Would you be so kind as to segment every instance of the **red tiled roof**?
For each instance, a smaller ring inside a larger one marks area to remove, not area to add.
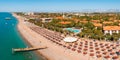
[[[83,23],[87,23],[89,21],[84,20],[79,22]]]
[[[64,19],[64,18],[60,16],[61,17],[56,17],[56,19]]]
[[[120,30],[120,26],[106,26],[102,28],[104,29],[102,30]]]
[[[94,26],[98,27],[102,27],[102,24],[98,23],[93,23]]]
[[[120,22],[120,20],[114,20],[114,22]]]
[[[72,22],[58,22],[61,24],[70,24]]]
[[[92,22],[96,23],[100,22],[100,20],[92,20]]]
[[[113,23],[113,22],[108,21],[110,22],[106,21],[102,23],[104,24],[108,24]]]

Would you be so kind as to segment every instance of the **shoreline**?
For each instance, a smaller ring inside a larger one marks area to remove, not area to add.
[[[37,51],[31,51],[34,53],[38,56],[38,59],[40,59],[40,57],[45,60],[49,60],[50,59],[46,59],[48,58],[42,55],[42,54]],[[26,41],[28,40],[23,36],[19,30],[18,31],[19,33],[23,40],[24,39],[23,41],[27,44],[25,45],[28,45],[30,47],[34,47],[28,42],[30,41]],[[18,29],[18,28],[17,27],[17,29]]]
[[[27,45],[30,47],[34,47],[33,46],[27,39],[28,38],[25,38],[21,31],[20,31],[18,26],[20,22],[19,20],[18,20],[19,19],[14,16],[15,17],[18,21],[17,26],[16,27],[18,32],[22,38],[23,39],[25,40],[23,40],[26,44]],[[31,51],[34,53],[38,56],[38,59],[40,59],[40,57],[45,60],[50,60],[38,51]],[[12,13],[12,15],[13,15],[13,14]]]
[[[88,55],[83,56],[85,55],[83,55],[78,53],[77,51],[75,52],[71,50],[59,45],[55,43],[54,43],[41,35],[30,28],[31,26],[29,25],[26,24],[28,23],[24,21],[25,19],[26,18],[16,15],[13,16],[16,17],[19,22],[18,25],[18,29],[24,38],[26,38],[26,41],[30,43],[31,46],[36,47],[45,46],[49,48],[37,50],[37,52],[35,52],[39,55],[42,55],[44,57],[48,60],[81,60],[79,59],[84,60],[89,60],[88,56],[89,57]],[[83,58],[83,57],[87,57],[88,58]],[[32,27],[36,27],[34,26],[32,26]],[[51,32],[50,30],[49,32]]]

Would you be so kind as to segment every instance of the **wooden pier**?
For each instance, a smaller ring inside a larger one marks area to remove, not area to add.
[[[42,49],[48,48],[44,46],[45,47],[40,46],[42,47],[38,47],[28,48],[18,48],[14,49],[13,47],[12,51],[14,52],[18,52],[27,51],[32,51]]]

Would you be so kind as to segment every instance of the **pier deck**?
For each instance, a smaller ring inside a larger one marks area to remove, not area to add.
[[[11,49],[15,52],[28,51],[30,51],[42,49],[48,48],[44,46],[45,47],[40,46],[42,47],[38,47],[26,48],[19,48],[13,49],[15,48]]]

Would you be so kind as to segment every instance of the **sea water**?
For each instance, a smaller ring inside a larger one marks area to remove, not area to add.
[[[18,22],[15,17],[13,17],[11,13],[4,12],[0,12],[0,60],[43,60],[42,57],[38,57],[35,53],[30,51],[31,52],[16,52],[18,53],[14,52],[13,54],[12,49],[13,48],[23,48],[27,47],[27,45],[24,41],[24,40],[20,35],[17,29],[17,26]],[[11,19],[6,19],[6,18],[10,18]]]

